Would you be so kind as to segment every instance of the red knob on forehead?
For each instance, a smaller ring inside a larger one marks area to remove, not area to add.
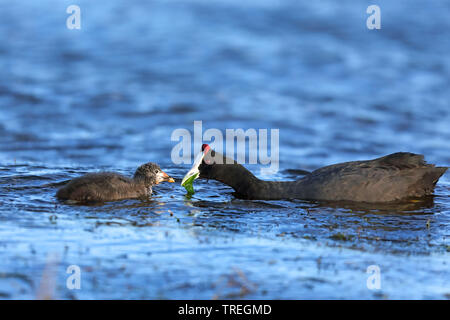
[[[203,144],[202,147],[202,151],[204,151],[211,148],[209,146],[208,144]]]

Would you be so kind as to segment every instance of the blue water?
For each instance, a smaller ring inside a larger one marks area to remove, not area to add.
[[[450,165],[450,88],[450,2],[441,1],[375,1],[381,7],[381,30],[366,29],[366,9],[373,1],[239,1],[235,0],[77,1],[81,9],[81,30],[66,29],[68,0],[14,1],[0,0],[0,187],[0,299],[30,299],[46,297],[61,299],[202,299],[227,298],[262,299],[448,299],[450,295],[450,180],[448,172],[438,183],[432,203],[373,208],[359,208],[302,201],[244,201],[233,198],[231,189],[214,181],[195,181],[196,194],[189,200],[180,184],[160,184],[149,201],[127,200],[94,206],[67,205],[54,197],[59,183],[88,172],[110,169],[130,176],[139,164],[154,160],[169,174],[180,180],[191,166],[173,164],[170,156],[172,148],[171,133],[178,128],[193,130],[193,120],[202,120],[204,129],[280,129],[280,171],[267,179],[297,179],[290,169],[312,169],[338,162],[372,158],[399,151],[422,153],[431,164]],[[81,290],[69,290],[66,286],[68,265],[78,265],[81,270]],[[366,268],[377,264],[381,273],[381,289],[368,290]],[[254,165],[248,168],[258,175],[260,165]]]

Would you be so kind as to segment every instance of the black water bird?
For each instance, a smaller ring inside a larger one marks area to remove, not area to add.
[[[395,153],[371,160],[346,162],[323,167],[313,171],[297,181],[264,181],[257,178],[243,166],[215,151],[205,144],[202,148],[202,153],[192,168],[185,176],[182,183],[195,174],[200,178],[217,180],[233,188],[236,196],[243,199],[261,200],[295,199],[314,200],[367,202],[371,203],[388,202],[411,198],[419,198],[432,194],[435,186],[439,179],[446,171],[448,167],[436,167],[432,164],[425,163],[423,155],[404,152]]]

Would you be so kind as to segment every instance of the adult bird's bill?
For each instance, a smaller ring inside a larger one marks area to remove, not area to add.
[[[199,176],[199,167],[202,163],[203,159],[210,149],[209,145],[203,143],[202,148],[202,152],[199,153],[196,157],[194,163],[192,167],[184,177],[181,183],[181,184],[186,190],[189,195],[195,194],[194,193],[193,184],[194,180],[198,178]]]

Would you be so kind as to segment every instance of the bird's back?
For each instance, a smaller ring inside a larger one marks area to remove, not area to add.
[[[420,197],[431,194],[438,180],[446,171],[447,167],[436,167],[425,162],[423,155],[400,152],[372,160],[348,162],[324,167],[316,170],[298,181],[303,198],[322,200],[343,200],[373,202],[388,202],[413,197]]]
[[[94,201],[111,201],[126,198],[137,198],[145,195],[147,191],[144,186],[137,184],[131,179],[116,173],[108,172],[102,172],[100,173],[90,173],[72,180],[67,184],[57,191],[56,196],[61,199],[87,202]]]

